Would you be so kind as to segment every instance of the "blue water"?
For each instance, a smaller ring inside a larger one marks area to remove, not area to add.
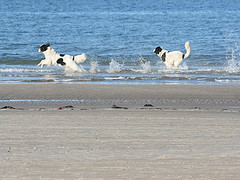
[[[238,0],[164,0],[160,1],[146,0],[124,0],[120,1],[108,0],[67,0],[43,0],[39,1],[31,0],[13,0],[9,1],[1,0],[0,12],[0,83],[77,83],[118,84],[240,84],[240,4]],[[45,57],[37,52],[40,45],[48,42],[59,53],[74,55],[86,53],[89,58],[81,65],[85,73],[68,73],[61,67],[46,67],[42,69],[36,65]],[[190,42],[192,50],[190,57],[185,59],[178,70],[168,70],[156,55],[151,51],[157,46],[161,46],[170,51],[178,50],[185,52],[184,45],[186,41]]]

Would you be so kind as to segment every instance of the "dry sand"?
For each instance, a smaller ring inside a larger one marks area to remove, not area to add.
[[[32,85],[9,84],[0,86],[0,179],[240,179],[240,86],[210,86],[172,85],[168,86],[150,85],[86,85],[46,84]]]

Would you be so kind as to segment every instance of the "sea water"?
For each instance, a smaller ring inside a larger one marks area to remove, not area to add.
[[[163,0],[159,1],[147,0],[123,0],[119,1],[109,0],[95,0],[91,1],[83,0],[72,0],[68,1],[60,0],[43,1],[27,0],[22,1],[14,0],[8,1],[2,0],[0,9],[0,83],[61,83],[114,84],[240,84],[240,4],[238,0]],[[40,45],[48,42],[58,53],[76,55],[83,53],[87,53],[87,59],[81,66],[82,72],[69,72],[63,67],[52,66],[41,68],[36,65],[45,57],[37,52]],[[179,50],[185,53],[184,43],[190,41],[192,51],[189,57],[185,59],[177,70],[167,69],[160,59],[152,52],[156,46],[160,46],[169,51]]]

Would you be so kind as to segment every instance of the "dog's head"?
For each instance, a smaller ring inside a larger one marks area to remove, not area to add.
[[[153,54],[154,53],[158,55],[162,50],[163,49],[159,46],[157,47],[153,50]]]
[[[48,50],[49,48],[50,50],[50,44],[48,43],[49,44],[45,44],[41,45],[38,51],[40,53],[42,53]]]

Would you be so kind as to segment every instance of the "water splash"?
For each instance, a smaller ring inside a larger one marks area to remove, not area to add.
[[[151,61],[146,61],[148,62],[142,62],[142,64],[140,65],[142,69],[138,71],[144,74],[146,74],[151,73],[152,69],[150,62]]]
[[[138,70],[134,69],[130,69],[134,72],[145,74],[148,74],[152,72],[152,68],[150,62],[151,61],[146,61],[148,62],[142,62],[140,65],[141,69],[136,69]]]
[[[235,73],[240,71],[240,53],[239,40],[236,36],[234,32],[230,32],[232,33],[229,33],[227,38],[226,41],[227,45],[226,58],[226,71],[230,73]]]
[[[231,73],[234,73],[239,71],[240,69],[238,61],[240,59],[236,56],[238,56],[236,53],[235,49],[233,47],[232,50],[231,54],[226,57],[227,61],[227,65],[226,70]]]
[[[189,70],[188,69],[188,67],[186,63],[187,62],[184,62],[180,64],[178,68],[178,70],[185,71]]]
[[[89,71],[91,73],[95,74],[99,72],[98,67],[98,62],[94,61],[92,62],[91,63],[91,67]]]
[[[152,72],[151,62],[144,59],[142,55],[139,56],[140,65],[141,69],[137,69],[136,71],[136,69],[132,69],[132,71],[144,74],[148,74]]]
[[[109,69],[105,70],[109,73],[115,73],[120,72],[123,66],[123,64],[120,64],[115,60],[113,58],[109,64]]]
[[[156,64],[161,68],[158,70],[158,73],[162,74],[163,73],[170,73],[174,74],[175,73],[185,73],[189,72],[189,69],[186,63],[186,62],[181,63],[177,69],[169,68],[166,67],[165,64],[164,64],[161,62]]]
[[[65,75],[66,75],[70,76],[75,74],[78,73],[84,73],[87,71],[80,65],[79,65],[75,67],[74,68],[66,66],[65,67]]]

